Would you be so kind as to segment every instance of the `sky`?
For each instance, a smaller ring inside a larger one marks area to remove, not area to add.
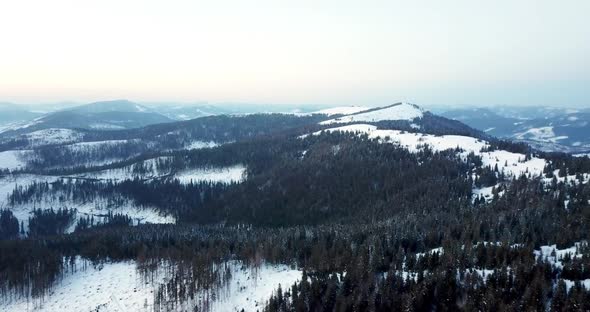
[[[470,0],[428,1],[263,0],[259,1],[197,0],[99,0],[0,0],[0,102],[35,103],[66,101],[84,102],[123,98],[139,101],[230,102],[273,104],[379,105],[405,101],[426,105],[521,105],[590,106],[590,28],[587,21],[590,0],[518,0],[474,1]]]

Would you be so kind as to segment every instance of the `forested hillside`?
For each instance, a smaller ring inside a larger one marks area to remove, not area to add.
[[[109,283],[118,290],[104,298],[91,296],[84,304],[98,311],[133,305],[137,311],[216,311],[220,310],[277,311],[582,311],[590,309],[590,158],[540,152],[524,144],[495,139],[461,124],[404,103],[345,114],[213,116],[134,129],[106,131],[81,131],[74,142],[35,145],[23,136],[4,141],[4,158],[14,157],[15,165],[3,167],[0,180],[0,309],[15,311],[30,304],[42,310],[58,309],[65,300],[57,295],[87,280],[89,290]],[[127,284],[110,282],[109,274],[138,277]]]

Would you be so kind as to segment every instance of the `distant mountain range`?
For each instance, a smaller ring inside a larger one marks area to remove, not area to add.
[[[0,131],[2,130],[3,126],[6,127],[31,120],[38,117],[43,115],[42,113],[36,112],[29,109],[25,107],[8,103],[0,103]]]
[[[170,122],[173,120],[142,105],[125,100],[118,100],[114,101],[97,102],[55,111],[44,114],[40,114],[24,110],[17,111],[19,114],[14,114],[15,118],[4,121],[2,132],[12,134],[24,133],[46,129],[55,128],[80,129],[125,129],[136,128],[152,124]]]
[[[183,105],[172,103],[155,103],[141,104],[126,100],[112,100],[75,106],[71,103],[42,107],[0,103],[0,136],[5,137],[48,129],[119,130],[141,128],[150,125],[190,120],[202,117],[220,115],[240,115],[258,112],[267,113],[277,112],[299,114],[319,113],[329,115],[346,115],[349,120],[372,121],[362,117],[369,112],[372,119],[381,115],[390,113],[390,109],[374,108],[367,106],[325,108],[320,106],[276,106],[245,104],[212,105],[205,103],[197,103],[190,105]],[[407,120],[385,121],[374,121],[382,124],[391,122],[395,127],[411,130],[416,127],[435,133],[442,131],[458,133],[480,137],[491,136],[525,142],[540,150],[576,153],[590,152],[590,109],[578,109],[543,107],[508,107],[453,109],[444,111],[438,110],[436,115],[426,111],[417,112],[415,107],[405,105],[394,108],[398,110],[402,108],[422,116],[418,121],[411,122]],[[472,133],[471,127],[482,133]],[[468,125],[470,129],[464,128],[463,124]],[[453,120],[462,122],[455,124]]]
[[[549,151],[567,152],[576,153],[590,151],[590,109],[579,109],[536,107],[500,107],[495,109],[486,108],[456,109],[440,113],[442,116],[460,121],[474,128],[481,130],[490,135],[502,138],[525,142],[538,149]]]
[[[217,105],[212,105],[205,103],[186,104],[170,103],[153,103],[141,104],[126,100],[115,100],[111,101],[103,101],[82,105],[76,105],[72,103],[61,103],[42,105],[20,105],[9,103],[0,103],[0,133],[18,134],[53,128],[88,129],[99,129],[106,130],[139,128],[148,125],[193,119],[202,117],[218,115],[248,114],[258,112],[266,112],[270,113],[285,112],[290,113],[309,112],[326,106],[310,106],[302,109],[277,105],[273,106],[252,104],[234,104],[230,103]]]

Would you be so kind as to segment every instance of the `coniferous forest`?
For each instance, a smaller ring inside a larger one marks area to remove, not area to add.
[[[231,278],[229,266],[237,262],[252,268],[262,263],[287,265],[302,271],[298,282],[278,286],[257,310],[266,311],[590,311],[590,229],[590,158],[540,152],[520,143],[498,140],[460,124],[430,114],[419,128],[403,122],[374,124],[381,129],[398,130],[400,135],[426,134],[438,139],[448,135],[470,136],[490,142],[482,151],[468,152],[460,146],[440,150],[425,143],[415,150],[358,132],[322,131],[317,115],[302,117],[269,114],[243,117],[207,117],[185,122],[121,131],[87,132],[87,141],[126,140],[122,145],[81,150],[54,145],[31,149],[26,155],[27,167],[2,173],[3,178],[37,175],[55,177],[12,186],[0,215],[0,295],[4,298],[47,296],[60,281],[76,270],[77,258],[93,264],[133,260],[144,278],[153,278],[166,266],[166,282],[159,284],[148,311],[188,310],[183,303],[192,302],[205,290],[221,290]],[[193,169],[221,168],[239,165],[245,168],[242,180],[225,182],[207,180],[181,181],[180,174]],[[169,224],[150,223],[117,208],[132,203],[136,209],[153,209],[157,215],[173,218]],[[498,151],[522,155],[513,165],[499,160],[493,165],[486,165],[482,153]],[[546,160],[539,174],[528,168],[516,176],[509,169],[536,159]],[[194,140],[218,142],[215,147],[195,149],[182,148]],[[129,178],[106,179],[96,173],[123,171]],[[189,309],[196,311],[207,310],[207,304],[195,303]],[[31,212],[24,218],[15,213],[24,209]],[[10,141],[1,146],[9,148],[21,143]],[[85,213],[88,206],[102,213]]]

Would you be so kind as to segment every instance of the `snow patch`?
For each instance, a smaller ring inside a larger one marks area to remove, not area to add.
[[[565,283],[567,292],[569,292],[574,286],[576,282],[580,282],[581,286],[585,288],[586,290],[590,290],[590,279],[581,280],[579,281],[574,281],[565,279],[563,280]]]
[[[242,165],[236,165],[236,166],[220,168],[203,168],[187,171],[185,171],[175,174],[173,178],[178,179],[180,183],[185,184],[203,182],[210,182],[217,183],[215,182],[227,183],[238,183],[244,181],[246,174],[246,167]]]
[[[472,199],[474,200],[483,196],[486,202],[492,201],[493,197],[493,192],[494,188],[497,189],[501,185],[499,184],[496,185],[488,187],[476,188],[475,187],[472,191]],[[501,194],[503,193],[498,193],[499,196],[503,195]]]
[[[206,142],[204,141],[193,141],[188,145],[184,148],[189,150],[198,149],[211,148],[219,146],[219,144],[213,141]]]
[[[539,250],[535,250],[534,254],[537,259],[541,258],[540,259],[549,263],[556,268],[563,269],[563,265],[562,260],[568,255],[572,258],[581,258],[582,254],[578,250],[582,248],[588,247],[588,242],[577,242],[571,247],[563,249],[558,249],[555,244],[551,245],[541,246]]]
[[[104,130],[116,130],[125,129],[125,127],[123,126],[116,125],[105,123],[91,123],[93,124],[89,124],[89,128],[93,129]]]

